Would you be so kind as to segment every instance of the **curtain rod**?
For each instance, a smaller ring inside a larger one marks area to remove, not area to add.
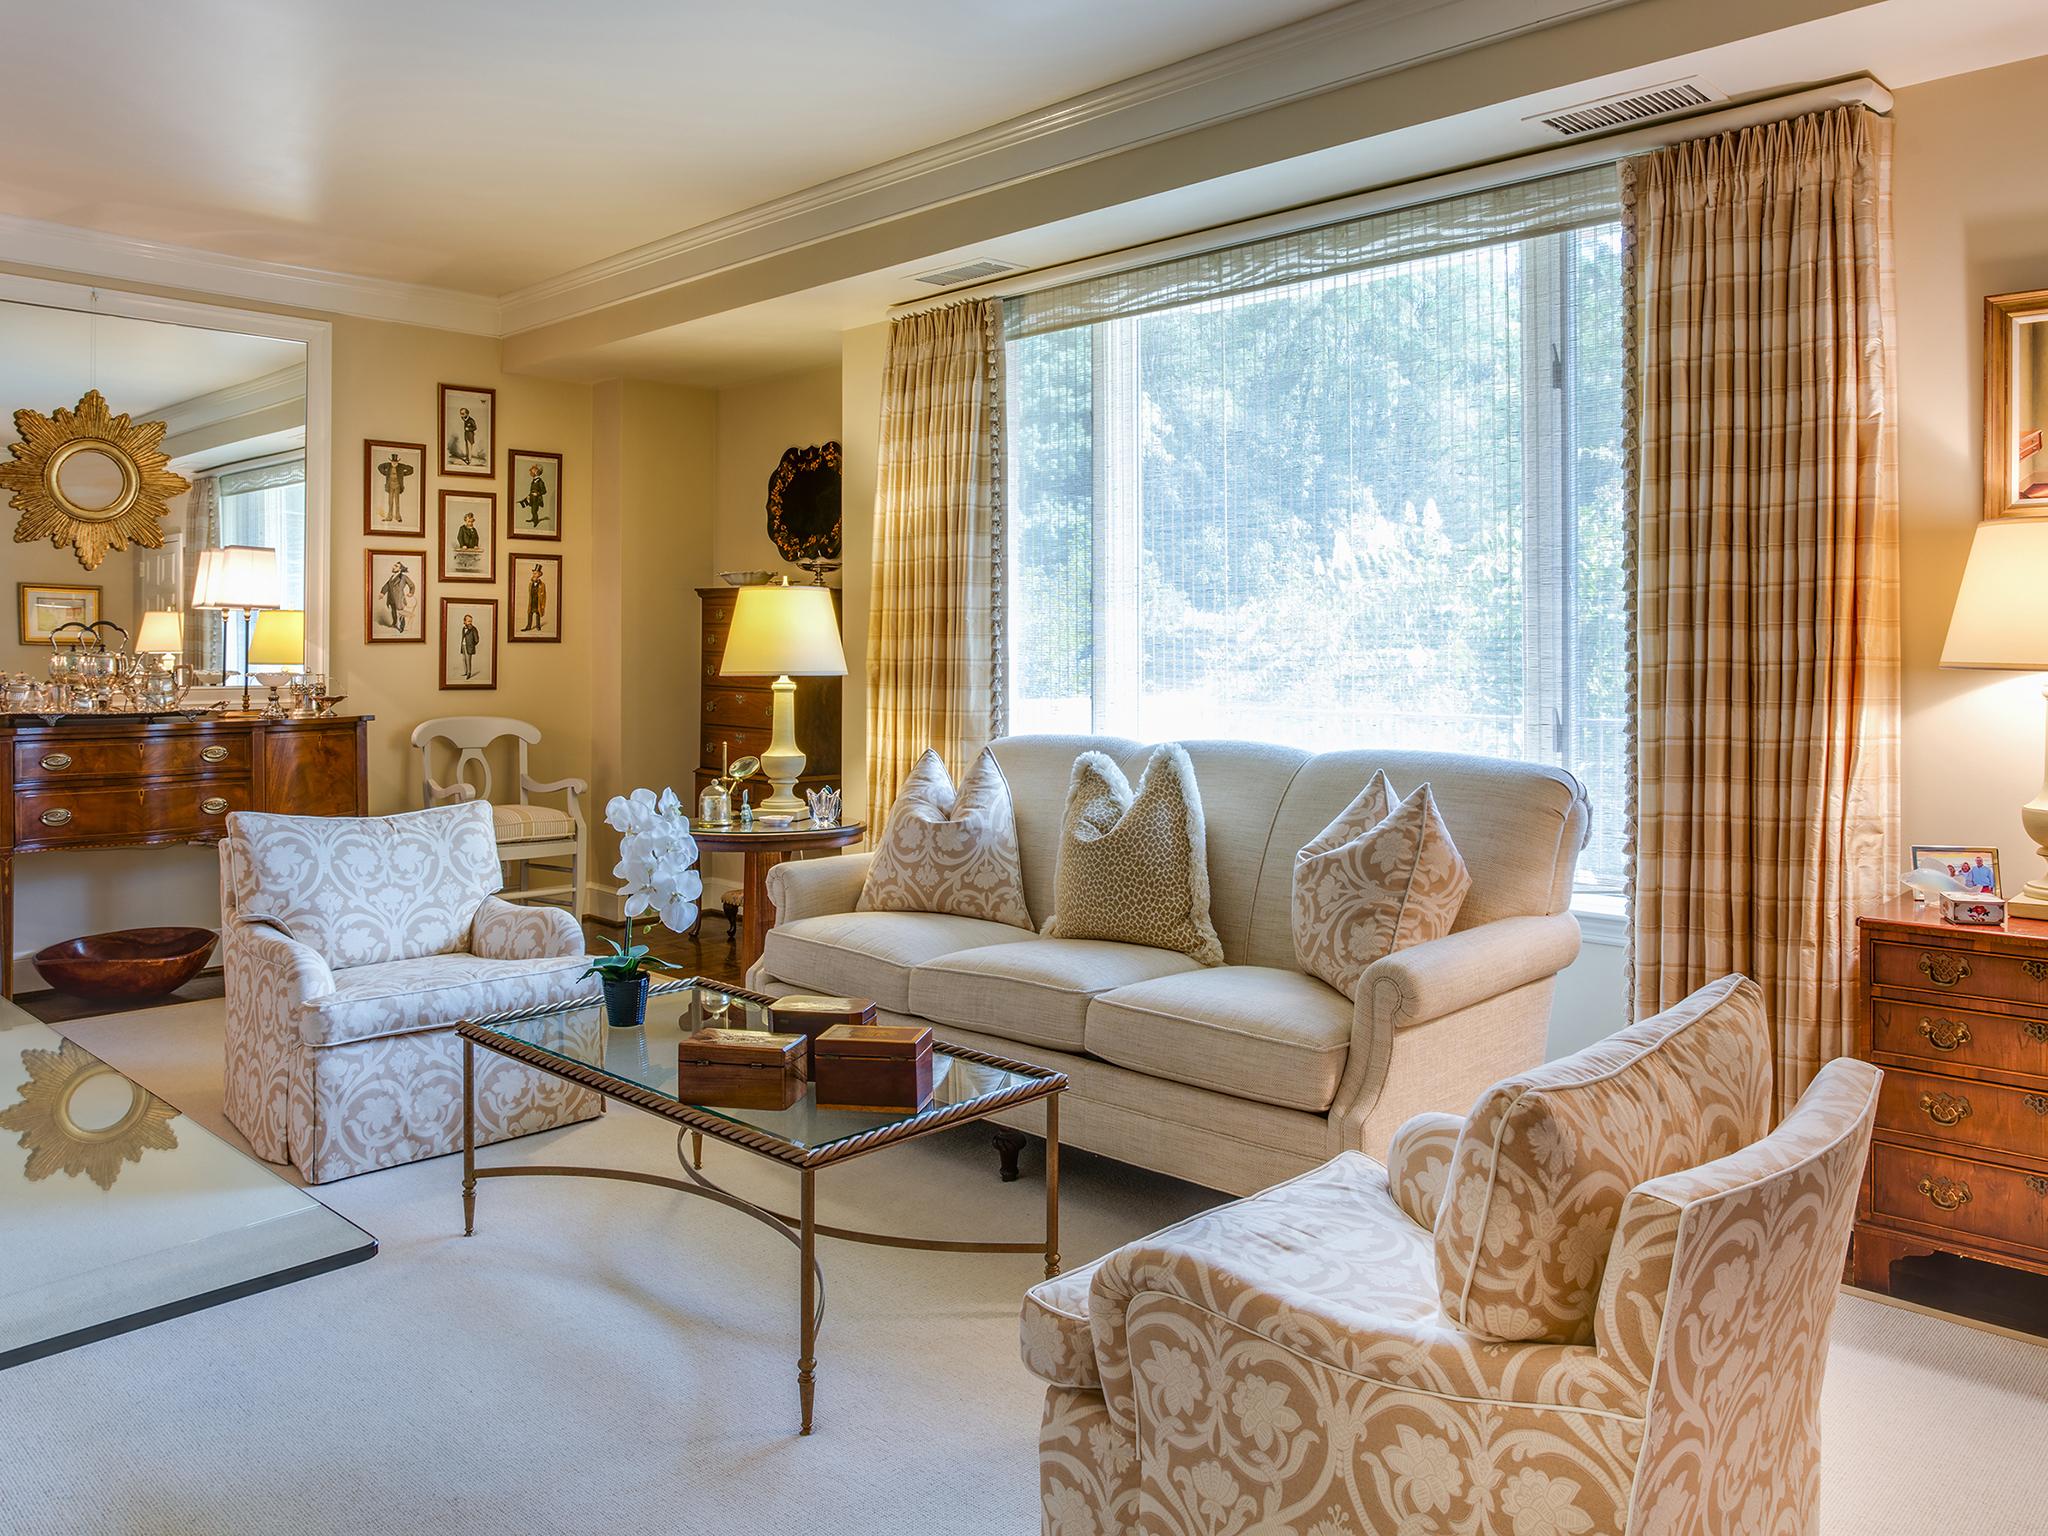
[[[1833,84],[1759,99],[1685,118],[1506,158],[1133,246],[1053,266],[1012,273],[889,307],[890,319],[933,310],[969,299],[1008,298],[1244,243],[1606,163],[1669,145],[1844,105],[1862,105],[1883,116],[1893,108],[1893,93],[1870,76],[1858,76]]]

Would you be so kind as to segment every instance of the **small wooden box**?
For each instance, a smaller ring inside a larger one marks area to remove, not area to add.
[[[925,1026],[839,1024],[823,1032],[814,1043],[814,1072],[819,1107],[880,1112],[916,1112],[932,1100],[932,1030]]]
[[[2005,922],[2007,912],[2005,900],[2000,894],[1984,892],[1945,893],[1940,897],[1944,921],[1961,926],[1998,926]]]
[[[779,1032],[804,1036],[811,1045],[806,1054],[814,1065],[814,1043],[821,1034],[838,1025],[873,1025],[877,1007],[870,999],[834,996],[793,994],[775,1000],[767,1006],[766,1015],[769,1026]]]
[[[776,1034],[758,1030],[709,1028],[698,1030],[679,1044],[677,1097],[681,1101],[720,1107],[763,1109],[789,1109],[803,1094],[807,1077],[806,1042],[803,1036]]]

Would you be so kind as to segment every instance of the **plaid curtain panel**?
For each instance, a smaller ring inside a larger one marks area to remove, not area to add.
[[[969,301],[898,319],[892,326],[883,383],[868,658],[868,803],[871,821],[880,819],[924,750],[934,749],[955,772],[965,773],[992,734],[996,694],[996,624],[1002,397],[1002,321],[999,301]]]
[[[1718,975],[1740,970],[1761,983],[1776,1037],[1776,1095],[1783,1113],[1827,1060],[1850,1051],[1855,1003],[1855,915],[1892,891],[1898,866],[1899,597],[1888,121],[1850,107],[1678,145],[1625,163],[1622,194],[1632,290],[1629,401],[1634,413],[1632,984],[1635,1015],[1659,1013]]]

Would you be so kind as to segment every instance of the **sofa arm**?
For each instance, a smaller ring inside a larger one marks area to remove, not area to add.
[[[222,952],[224,977],[229,991],[238,997],[246,989],[256,989],[288,1012],[299,1004],[330,994],[334,989],[333,973],[319,953],[265,921],[233,920],[224,926]]]
[[[1566,914],[1505,918],[1393,953],[1367,967],[1356,998],[1354,1036],[1407,1027],[1444,1016],[1557,973],[1578,957],[1582,939],[1576,918]]]
[[[586,954],[586,943],[580,926],[570,912],[553,906],[515,904],[493,896],[485,898],[472,921],[469,952],[483,959],[522,959],[578,957]]]
[[[1465,1123],[1464,1117],[1447,1112],[1423,1112],[1412,1117],[1395,1132],[1389,1147],[1386,1163],[1390,1188],[1398,1204],[1416,1224],[1432,1232],[1448,1181],[1450,1164]]]
[[[767,891],[779,923],[814,916],[854,911],[873,855],[867,852],[827,858],[785,862],[768,871]]]

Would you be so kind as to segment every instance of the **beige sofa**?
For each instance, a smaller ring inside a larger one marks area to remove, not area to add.
[[[1043,938],[1025,929],[951,915],[855,911],[868,855],[783,864],[768,876],[778,918],[749,982],[769,994],[822,991],[872,997],[884,1018],[928,1020],[943,1040],[1060,1069],[1072,1079],[1062,1105],[1062,1142],[1232,1193],[1250,1193],[1355,1149],[1382,1158],[1394,1129],[1422,1110],[1465,1111],[1485,1086],[1542,1060],[1555,974],[1578,954],[1580,930],[1566,908],[1589,814],[1579,783],[1565,772],[1521,762],[1421,751],[1311,753],[1247,742],[1186,742],[1204,804],[1213,919],[1228,963],[1207,969],[1180,954],[1108,942]],[[1426,780],[1473,875],[1454,933],[1376,962],[1353,1001],[1296,967],[1290,924],[1293,858],[1379,770],[1403,793]],[[1135,781],[1151,748],[1120,738],[1018,735],[993,746],[1014,795],[1027,903],[1039,926],[1050,914],[1059,826],[1073,759],[1085,749],[1108,752]],[[1024,1131],[1042,1131],[1044,1110],[1031,1104],[1000,1118]]]

